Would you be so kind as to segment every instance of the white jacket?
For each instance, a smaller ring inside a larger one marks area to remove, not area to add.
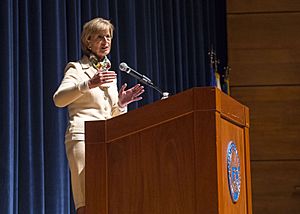
[[[84,121],[97,120],[105,120],[126,112],[128,108],[120,108],[118,105],[118,95],[117,82],[115,81],[106,85],[105,87],[97,87],[89,90],[88,81],[98,71],[90,65],[88,57],[84,56],[80,61],[68,63],[65,69],[65,75],[59,87],[53,96],[54,103],[58,107],[63,107],[68,106],[69,118],[69,124],[66,131],[66,135],[72,138],[69,140],[84,140]]]

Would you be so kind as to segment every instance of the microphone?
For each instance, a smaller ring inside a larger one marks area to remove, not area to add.
[[[125,62],[121,62],[123,63],[120,63],[119,68],[120,70],[125,72],[137,79],[141,82],[149,86],[159,92],[162,96],[161,100],[162,99],[164,99],[168,98],[169,94],[168,92],[162,92],[162,90],[156,86],[155,86],[151,80],[151,79],[146,76],[142,74],[141,74],[128,66]]]
[[[129,74],[143,83],[147,84],[148,86],[148,84],[153,85],[152,81],[146,76],[141,74],[128,66],[125,62],[121,62],[123,63],[120,63],[119,68],[120,70],[125,72]]]

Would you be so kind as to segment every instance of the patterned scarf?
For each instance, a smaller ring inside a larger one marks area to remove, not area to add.
[[[93,54],[92,53],[89,57],[89,59],[93,67],[98,70],[102,71],[106,71],[110,69],[111,67],[111,63],[107,56],[106,55],[102,61],[99,61],[97,57]]]

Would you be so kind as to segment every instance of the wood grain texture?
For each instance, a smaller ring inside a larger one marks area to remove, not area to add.
[[[273,49],[269,48],[261,49],[229,49],[229,63],[231,67],[230,80],[230,86],[246,86],[253,85],[251,86],[268,85],[291,85],[300,84],[300,48],[295,47],[293,48],[285,48]]]
[[[230,78],[230,82],[232,86],[267,85],[285,85],[300,84],[300,73],[299,69],[300,63],[300,36],[300,11],[299,13],[261,14],[254,14],[232,15],[228,15],[228,58],[229,64],[232,68]]]
[[[174,95],[165,100],[161,100],[157,101],[151,105],[147,105],[142,108],[136,109],[127,113],[127,114],[116,117],[106,121],[89,121],[85,123],[91,133],[87,133],[87,142],[103,142],[103,140],[113,141],[118,137],[122,137],[157,124],[167,122],[168,120],[196,111],[217,111],[238,124],[244,126],[246,122],[245,117],[245,108],[244,106],[214,87],[195,87],[179,94]],[[106,139],[102,136],[106,130]],[[140,123],[142,117],[144,121]],[[128,118],[130,118],[130,126],[129,122]],[[95,130],[99,129],[99,131]]]
[[[194,169],[195,165],[194,156],[193,125],[193,115],[188,115],[142,132],[126,139],[109,144],[109,154],[108,167],[110,171],[108,179],[109,181],[109,189],[114,190],[109,193],[110,203],[109,208],[109,214],[128,213],[133,214],[172,213],[195,213],[195,190]]]
[[[227,3],[227,13],[240,13],[267,12],[272,12],[293,11],[300,11],[300,2],[297,0],[263,0],[265,1],[257,0],[250,0],[252,1],[246,0],[228,0]]]
[[[276,214],[283,214],[281,213],[293,214],[300,213],[300,193],[299,189],[300,185],[300,161],[252,161],[252,180],[253,196],[255,199],[253,202],[253,213]]]
[[[246,179],[246,173],[249,177],[250,169],[250,158],[245,143],[249,143],[248,132],[244,129],[231,123],[222,117],[217,113],[214,114],[209,112],[196,112],[196,118],[195,129],[199,131],[199,132],[195,139],[196,167],[196,176],[203,179],[196,179],[196,196],[198,196],[205,192],[205,197],[196,200],[200,202],[197,205],[197,213],[218,213],[227,214],[252,213],[251,200],[251,179]],[[237,146],[240,159],[241,169],[241,191],[239,199],[236,203],[233,203],[230,194],[228,186],[227,167],[227,149],[230,141],[234,141]],[[218,211],[216,211],[216,205],[212,205],[208,207],[206,205],[215,201],[218,201]],[[216,168],[218,172],[216,177],[214,172]],[[216,190],[214,183],[218,183]],[[218,196],[218,200],[214,199]]]
[[[220,91],[220,96],[217,96],[217,99],[219,99],[220,105],[221,107],[219,112],[220,112],[222,117],[227,119],[239,126],[244,127],[246,126],[249,127],[249,122],[247,121],[248,117],[247,117],[249,112],[247,111],[247,107],[243,105],[236,100],[224,93],[221,93]]]
[[[251,168],[251,163],[250,158],[251,160],[250,150],[249,129],[250,128],[246,127],[244,129],[244,133],[245,151],[245,165],[246,169],[245,171],[246,175],[247,195],[247,205],[248,213],[252,213],[253,209],[252,196],[252,187]]]
[[[250,120],[252,125],[250,129],[251,151],[251,160],[278,160],[282,159],[293,160],[300,160],[300,110],[300,86],[292,86],[290,87],[242,87],[232,88],[232,96],[249,107],[250,109]]]
[[[217,172],[219,171],[217,160],[217,134],[216,136],[217,128],[217,121],[215,113],[203,112],[197,112],[196,115],[197,120],[195,120],[195,132],[197,132],[197,135],[195,135],[195,159],[196,163],[195,167],[196,179],[196,187],[195,189],[197,198],[196,199],[198,203],[196,205],[196,213],[206,213],[204,212],[215,214],[219,212],[218,203],[218,190],[224,186],[219,187]]]
[[[230,97],[213,88],[196,88],[170,98],[165,102],[158,102],[119,117],[104,121],[86,122],[86,133],[92,136],[86,136],[86,163],[87,207],[88,213],[119,214],[117,213],[144,214],[177,214],[213,213],[232,214],[247,213],[248,200],[247,181],[245,171],[250,158],[244,159],[246,153],[244,144],[246,132],[242,131],[248,122],[248,109]],[[232,203],[228,190],[226,168],[223,163],[226,158],[226,147],[229,139],[236,140],[241,153],[242,177],[242,192],[238,203]],[[129,125],[118,131],[119,121],[130,121],[135,121],[134,125]],[[168,102],[174,106],[183,106],[189,104],[186,109],[176,108],[171,111]],[[102,137],[97,133],[105,133]]]
[[[254,14],[232,15],[228,15],[228,20],[227,24],[228,28],[228,45],[229,49],[284,49],[288,48],[292,49],[300,47],[300,11],[299,13],[273,14]]]
[[[230,78],[232,96],[250,108],[250,121],[251,161],[253,204],[253,213],[275,214],[288,213],[300,213],[299,201],[300,197],[299,187],[300,157],[300,115],[299,111],[300,103],[300,74],[299,70],[300,60],[300,27],[300,1],[294,0],[267,0],[263,1],[253,0],[249,1],[243,0],[227,0],[228,52],[229,64],[232,68]]]
[[[107,146],[105,143],[101,143],[97,144],[91,143],[86,148],[86,166],[89,166],[85,168],[86,184],[88,184],[85,189],[86,195],[86,203],[87,213],[103,213],[103,214],[107,213],[108,206],[107,189]]]
[[[247,193],[246,172],[245,149],[245,140],[244,142],[245,136],[244,129],[234,125],[223,119],[220,119],[219,130],[218,134],[219,138],[219,142],[217,144],[217,156],[220,175],[218,176],[219,186],[222,187],[218,189],[219,195],[219,202],[220,210],[224,210],[224,214],[229,214],[248,213],[247,206]],[[240,161],[240,166],[241,170],[240,172],[241,180],[240,195],[238,201],[234,204],[230,196],[230,192],[228,186],[227,161],[227,154],[228,144],[232,141],[236,144]]]

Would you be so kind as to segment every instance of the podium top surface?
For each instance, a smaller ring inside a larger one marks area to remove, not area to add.
[[[89,133],[97,133],[97,141],[109,141],[127,133],[131,133],[154,125],[166,122],[174,118],[197,111],[208,111],[220,114],[222,118],[224,118],[234,124],[243,127],[249,127],[249,109],[228,95],[213,87],[196,87],[175,95],[163,100],[159,100],[153,103],[131,111],[127,113],[105,121],[87,121],[85,124],[87,140],[86,138],[87,143],[95,141],[95,136]],[[93,139],[89,139],[89,135],[93,137]],[[106,139],[102,139],[105,135]]]

